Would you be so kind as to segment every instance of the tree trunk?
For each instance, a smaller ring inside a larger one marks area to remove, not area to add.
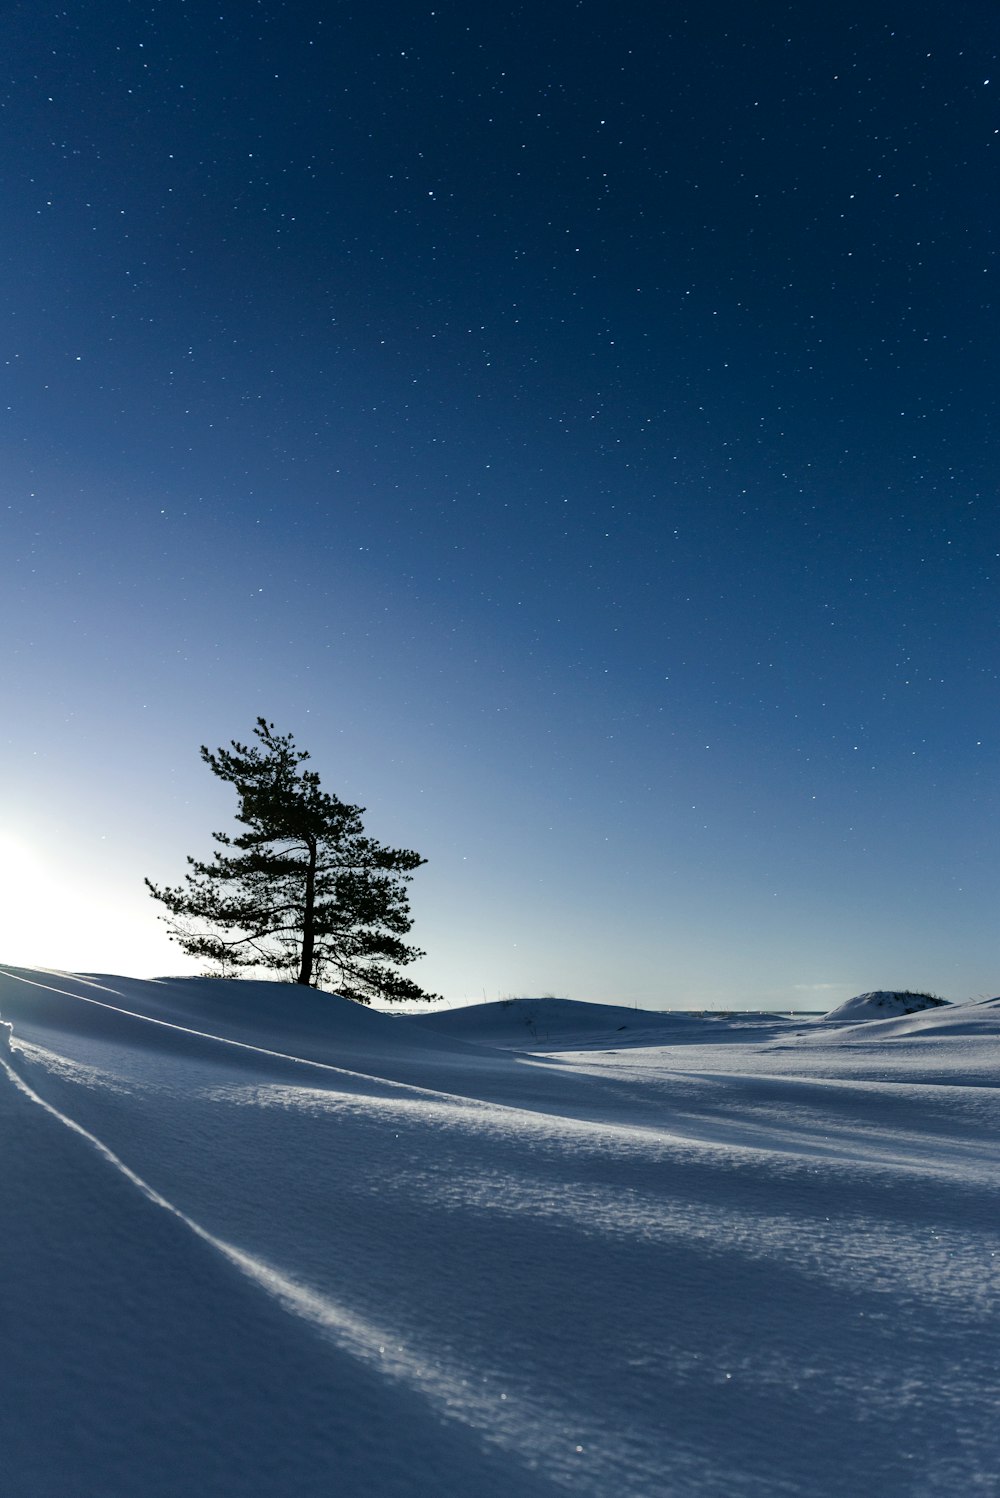
[[[311,986],[314,962],[315,936],[315,882],[318,848],[316,842],[310,841],[308,845],[309,849],[309,857],[307,867],[304,900],[300,972],[296,981],[300,984]]]

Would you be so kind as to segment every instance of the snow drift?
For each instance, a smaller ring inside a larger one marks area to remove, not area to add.
[[[890,1497],[991,1491],[1000,1458],[996,1403],[1000,1007],[961,1006],[828,1030],[748,1017],[706,1020],[543,1001],[532,1011],[489,1005],[420,1019],[391,1017],[286,985],[118,979],[9,969],[0,974],[0,1013],[14,1032],[0,1059],[3,1334],[0,1429],[5,1489],[21,1498],[166,1498],[193,1491],[201,1498],[411,1498],[574,1494],[669,1498],[788,1494],[843,1498],[873,1488]]]
[[[872,991],[852,997],[827,1013],[823,1018],[823,1022],[843,1023],[887,1019],[942,1007],[948,1005],[948,1001],[928,993],[905,991]]]
[[[690,1041],[707,1042],[714,1034],[731,1042],[740,1036],[773,1031],[775,1019],[759,1015],[696,1015],[680,1012],[646,1011],[546,996],[541,998],[514,998],[412,1016],[416,1024],[443,1036],[469,1039],[506,1049],[543,1050],[550,1053],[560,1050],[619,1048],[625,1046],[671,1045]]]

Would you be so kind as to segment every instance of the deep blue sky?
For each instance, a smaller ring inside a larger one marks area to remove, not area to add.
[[[367,806],[371,832],[429,857],[413,887],[421,981],[455,999],[541,991],[643,1004],[821,1007],[866,987],[929,986],[955,999],[999,990],[998,911],[998,206],[1000,21],[989,4],[541,4],[102,3],[4,6],[0,219],[3,225],[3,717],[0,752],[6,959],[137,972],[180,971],[140,879],[174,883],[233,810],[196,751],[248,735],[258,713],[297,735],[330,791]]]

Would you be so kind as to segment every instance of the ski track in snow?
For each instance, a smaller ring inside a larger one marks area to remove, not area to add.
[[[648,1016],[494,1005],[416,1019],[391,1018],[284,985],[135,980],[11,970],[0,972],[0,1014],[14,1026],[0,1081],[6,1132],[2,1271],[12,1352],[0,1382],[0,1440],[17,1498],[162,1498],[193,1488],[208,1498],[440,1494],[807,1495],[1000,1493],[996,1426],[1000,1010],[983,1006],[838,1028]]]

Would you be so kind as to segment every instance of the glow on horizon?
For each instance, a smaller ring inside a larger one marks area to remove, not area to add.
[[[22,835],[0,830],[0,908],[3,912],[4,936],[0,960],[5,965],[73,972],[111,972],[122,976],[151,977],[173,972],[179,974],[198,970],[178,951],[168,945],[140,893],[132,901],[119,890],[96,879],[89,889],[82,885],[56,856],[49,856]]]

